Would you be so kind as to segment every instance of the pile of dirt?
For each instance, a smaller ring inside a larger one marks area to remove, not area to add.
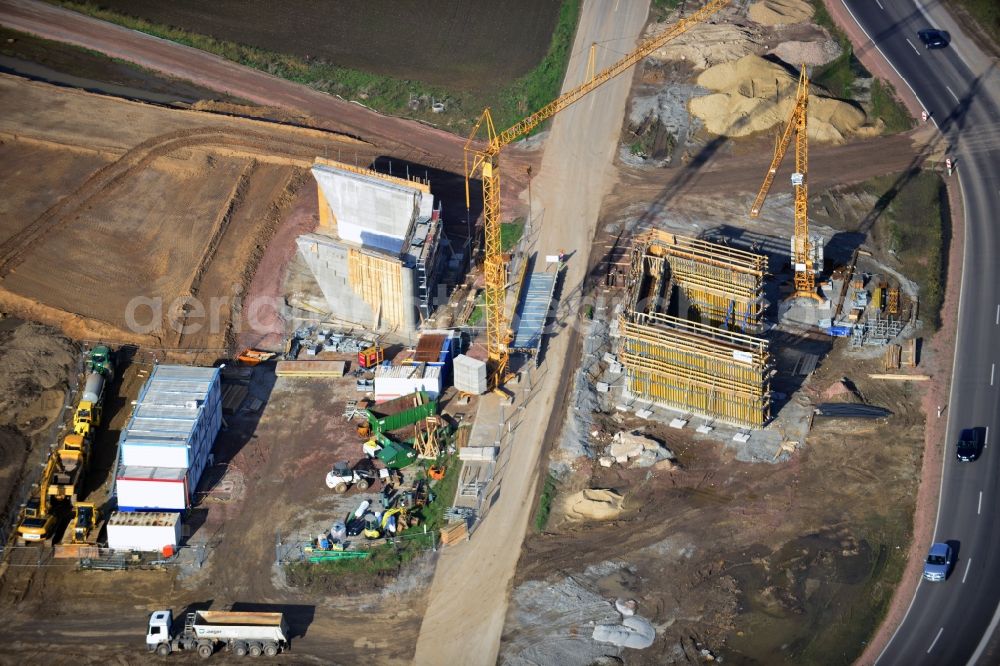
[[[76,350],[72,343],[48,327],[11,318],[0,319],[0,512],[5,512],[10,503],[20,501],[14,494],[21,484],[25,467],[41,460],[41,451],[46,449],[49,430],[63,413],[64,396],[67,390],[70,374],[75,366]]]
[[[750,19],[762,25],[787,25],[805,22],[813,17],[813,8],[804,0],[761,0],[750,5],[748,13]]]
[[[823,65],[832,61],[841,55],[842,49],[838,42],[832,39],[827,39],[820,41],[799,41],[795,40],[782,42],[772,49],[770,53],[785,62],[797,67],[803,64],[813,66]]]
[[[690,63],[696,70],[703,70],[714,65],[738,59],[755,52],[760,43],[759,35],[750,28],[726,23],[719,24],[701,23],[666,44],[652,54],[653,58],[664,61],[684,61]],[[667,24],[653,24],[647,32],[651,35],[661,33]]]
[[[714,134],[735,137],[746,136],[785,124],[792,108],[797,79],[781,66],[754,55],[750,55],[733,62],[725,63],[709,68],[698,77],[698,84],[718,92],[690,100],[690,112],[703,121],[707,130]],[[809,95],[809,139],[823,142],[840,143],[863,126],[866,120],[865,114],[855,106],[842,101],[817,95]]]
[[[563,510],[566,517],[572,520],[612,520],[620,516],[623,510],[622,504],[623,496],[609,489],[586,489],[567,496],[563,501]]]
[[[75,361],[74,348],[71,342],[48,327],[33,323],[6,318],[0,331],[0,425],[12,425],[30,433],[42,425],[37,419],[48,420],[53,418],[52,411],[58,412],[62,404],[61,396],[67,387],[67,375]],[[44,409],[40,401],[52,403],[46,396],[52,392],[59,394],[60,398],[54,409]]]

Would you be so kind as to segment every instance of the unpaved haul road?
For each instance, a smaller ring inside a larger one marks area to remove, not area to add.
[[[528,402],[523,399],[522,387],[512,387],[517,393],[515,407],[525,406],[515,436],[507,440],[499,458],[504,462],[498,497],[470,541],[442,551],[416,649],[415,662],[422,665],[456,664],[496,664],[511,584],[531,510],[544,436],[550,419],[561,419],[563,415],[553,413],[570,335],[568,329],[547,341],[548,348],[540,379]],[[533,209],[542,213],[535,223],[540,229],[535,249],[539,255],[554,254],[561,250],[570,255],[562,293],[574,296],[561,307],[573,313],[603,198],[614,178],[613,160],[632,78],[627,72],[555,117],[534,189]],[[613,49],[597,67],[605,67],[634,44],[644,24],[648,10],[648,0],[587,0],[584,5],[563,89],[583,82],[590,43],[612,43]]]
[[[382,115],[364,107],[286,80],[235,63],[209,53],[160,39],[36,0],[0,0],[0,25],[48,39],[74,44],[118,58],[262,105],[283,108],[306,114],[320,127],[358,137],[377,145],[387,152],[405,160],[457,172],[461,171],[464,140],[456,135],[408,120]]]

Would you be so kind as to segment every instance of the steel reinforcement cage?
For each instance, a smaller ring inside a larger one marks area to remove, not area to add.
[[[716,420],[746,428],[762,428],[770,419],[770,379],[773,369],[768,340],[739,333],[727,331],[663,314],[626,311],[619,319],[620,334],[619,359],[626,370],[626,389],[636,397],[684,411],[697,413]]]

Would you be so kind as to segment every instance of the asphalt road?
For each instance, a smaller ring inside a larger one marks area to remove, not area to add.
[[[959,33],[958,27],[936,0],[843,0],[862,28],[911,88],[940,130],[956,166],[965,212],[966,234],[953,381],[946,413],[948,419],[941,492],[934,541],[950,542],[959,553],[948,580],[942,583],[921,582],[904,620],[876,663],[883,665],[996,663],[996,655],[984,654],[1000,618],[1000,498],[1000,314],[1000,281],[995,264],[1000,248],[996,214],[1000,201],[1000,77],[996,67]],[[953,449],[961,428],[987,427],[987,447],[982,457],[974,463],[959,463]],[[927,51],[920,42],[916,32],[929,26],[950,31],[953,43],[946,49]]]

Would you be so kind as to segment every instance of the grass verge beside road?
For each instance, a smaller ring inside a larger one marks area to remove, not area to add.
[[[948,0],[947,4],[957,5],[965,9],[975,21],[977,26],[994,42],[993,47],[1000,48],[1000,4],[995,0]]]
[[[821,0],[812,0],[814,11],[813,22],[826,29],[839,44],[842,50],[842,54],[828,64],[814,68],[811,77],[811,82],[826,89],[835,97],[860,103],[871,120],[880,119],[884,122],[884,133],[891,134],[909,130],[914,126],[914,122],[896,95],[894,88],[888,83],[873,77],[869,98],[865,103],[860,100],[856,84],[858,78],[868,78],[872,76],[854,54],[852,45],[847,36],[834,21]]]
[[[905,184],[888,207],[889,250],[900,261],[902,273],[917,283],[920,290],[920,318],[934,331],[940,326],[940,311],[943,299],[945,274],[943,259],[946,244],[947,208],[941,205],[947,195],[943,182],[938,174],[931,172],[921,172]]]

